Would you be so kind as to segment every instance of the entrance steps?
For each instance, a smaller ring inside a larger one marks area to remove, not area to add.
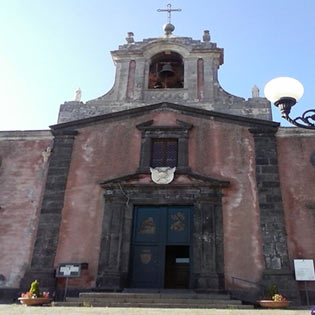
[[[138,292],[106,293],[98,292],[80,293],[79,298],[67,298],[66,302],[55,302],[55,306],[82,306],[105,307],[128,307],[151,308],[189,308],[208,309],[212,308],[223,309],[250,309],[254,307],[251,305],[243,305],[240,300],[232,300],[228,294],[218,294],[214,293],[208,294],[201,294],[190,291],[186,292],[184,291],[180,293],[177,290],[173,292],[148,292],[150,293]]]

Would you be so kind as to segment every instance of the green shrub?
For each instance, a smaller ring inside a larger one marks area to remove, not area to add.
[[[272,285],[268,291],[268,297],[272,298],[273,296],[279,293],[278,290],[277,286],[276,284],[272,284]]]
[[[31,287],[29,293],[30,291],[31,295],[35,295],[36,297],[40,297],[40,291],[39,284],[37,280],[36,279],[33,283],[32,281]]]

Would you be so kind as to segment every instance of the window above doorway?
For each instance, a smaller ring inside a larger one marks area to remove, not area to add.
[[[145,173],[149,173],[151,167],[176,167],[176,173],[185,173],[189,171],[188,160],[188,141],[189,131],[193,126],[191,124],[177,120],[175,126],[153,126],[153,121],[150,121],[137,125],[137,128],[142,131],[141,149],[140,158],[140,164],[137,172]]]
[[[152,139],[151,158],[151,167],[155,168],[156,167],[170,167],[172,168],[177,166],[178,148],[178,140],[176,139],[169,139],[154,138]]]

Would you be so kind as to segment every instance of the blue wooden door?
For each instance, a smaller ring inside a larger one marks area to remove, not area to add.
[[[140,206],[142,207],[135,207],[131,256],[131,278],[130,286],[137,288],[164,288],[165,258],[166,245],[189,245],[190,241],[191,225],[191,206],[175,206],[171,207],[165,206]]]

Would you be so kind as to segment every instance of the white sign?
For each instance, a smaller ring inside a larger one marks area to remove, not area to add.
[[[312,259],[295,259],[294,261],[295,273],[296,281],[315,281],[315,275],[314,268],[314,264]]]
[[[60,264],[57,270],[56,277],[78,277],[80,276],[81,266],[80,264],[74,264],[68,263],[70,264]]]

